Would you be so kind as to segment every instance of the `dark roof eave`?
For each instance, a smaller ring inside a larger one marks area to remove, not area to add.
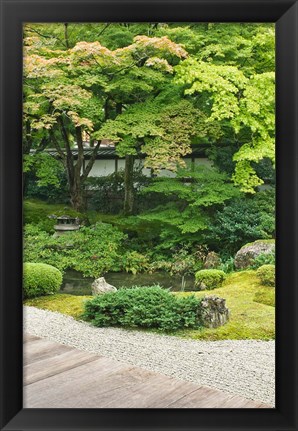
[[[98,148],[97,153],[96,159],[120,159],[124,158],[117,155],[115,147],[111,148]],[[185,155],[184,158],[201,157],[206,157],[205,151],[211,146],[208,144],[202,144],[198,145],[192,145],[192,153]],[[45,149],[44,151],[54,157],[60,157],[56,149]],[[84,155],[86,159],[91,156],[93,152],[93,148],[84,148]],[[78,154],[78,149],[72,149],[72,153],[75,158]],[[146,155],[142,153],[138,156],[143,159]],[[36,150],[31,150],[30,153],[34,154]]]

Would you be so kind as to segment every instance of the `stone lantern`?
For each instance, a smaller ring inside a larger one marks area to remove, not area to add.
[[[54,237],[59,236],[65,234],[69,232],[75,231],[80,229],[79,220],[78,218],[72,217],[65,215],[61,216],[57,216],[57,224],[53,226],[55,230]]]

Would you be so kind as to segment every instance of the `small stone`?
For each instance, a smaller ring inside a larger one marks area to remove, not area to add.
[[[103,294],[110,292],[116,292],[117,290],[117,288],[107,283],[104,277],[100,277],[93,282],[91,286],[92,294],[93,296]]]
[[[207,269],[215,269],[219,267],[221,263],[221,259],[220,258],[216,252],[215,252],[212,251],[207,254],[204,264],[204,268]]]
[[[200,319],[202,326],[210,328],[215,328],[224,325],[229,320],[230,310],[225,306],[226,299],[214,296],[208,296],[203,299],[198,310]]]

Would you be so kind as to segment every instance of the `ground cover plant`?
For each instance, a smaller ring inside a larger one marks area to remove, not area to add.
[[[271,288],[273,287],[265,286],[267,287],[262,286],[255,294],[254,299],[254,301],[262,304],[269,305],[275,307],[275,290]]]

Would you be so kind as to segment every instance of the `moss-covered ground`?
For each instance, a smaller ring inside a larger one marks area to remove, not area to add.
[[[205,328],[201,330],[194,330],[180,331],[178,335],[194,339],[209,340],[242,339],[254,339],[267,340],[275,338],[275,313],[274,300],[274,289],[269,287],[262,286],[256,276],[254,271],[244,271],[230,274],[224,282],[222,287],[212,290],[208,294],[216,295],[226,299],[226,304],[231,313],[229,322],[225,325],[214,329]],[[194,294],[200,297],[204,296],[207,292],[198,292]],[[262,291],[262,296],[258,294]],[[269,301],[272,305],[268,305]]]
[[[193,339],[206,340],[249,339],[269,340],[275,338],[275,325],[274,288],[261,286],[258,279],[255,274],[255,271],[241,271],[243,272],[229,274],[222,287],[210,291],[194,292],[195,295],[201,297],[207,294],[220,296],[226,299],[226,303],[231,312],[230,321],[224,326],[214,329],[205,328],[197,330],[185,330],[177,332],[175,335]],[[77,296],[65,294],[58,294],[26,300],[25,304],[48,310],[55,311],[80,319],[80,316],[83,311],[84,303],[91,296]],[[189,295],[192,293],[180,292],[176,295]]]
[[[72,317],[79,320],[83,311],[85,301],[92,298],[92,296],[81,296],[66,294],[56,294],[50,295],[25,300],[25,305],[33,306],[39,308],[52,311],[61,313]]]

